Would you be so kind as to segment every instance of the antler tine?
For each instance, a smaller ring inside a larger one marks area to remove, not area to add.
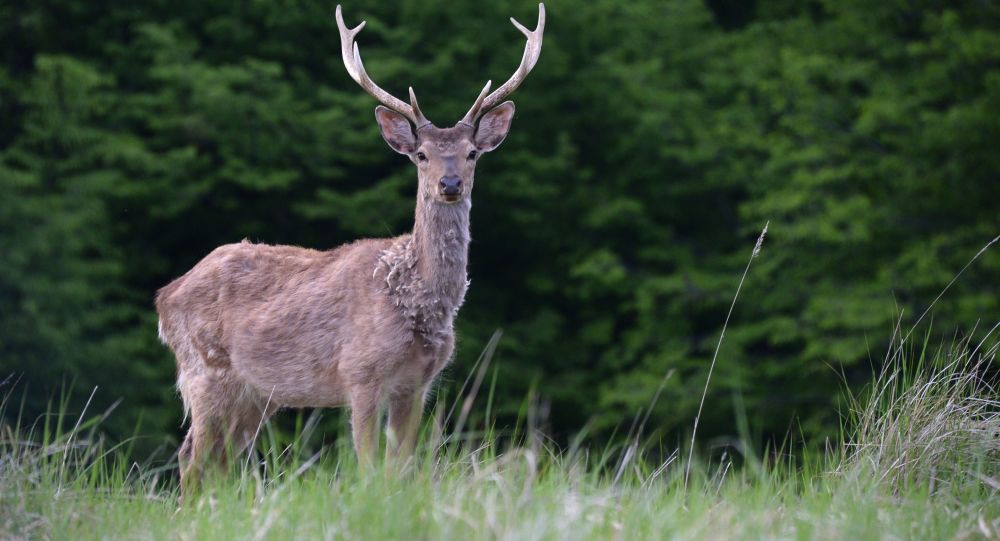
[[[407,116],[419,129],[432,123],[421,113],[412,89],[409,90],[412,105],[408,105],[381,88],[369,77],[362,62],[358,45],[355,41],[356,36],[364,27],[367,21],[362,21],[359,25],[352,29],[347,28],[343,18],[341,5],[337,5],[335,15],[341,39],[342,58],[349,75],[367,92],[385,106]]]
[[[484,99],[477,100],[478,109],[474,104],[474,110],[470,110],[466,116],[474,122],[481,111],[486,111],[494,107],[520,85],[535,65],[539,57],[542,45],[545,21],[545,9],[543,3],[539,3],[538,19],[535,30],[531,31],[522,25],[512,17],[510,20],[519,31],[526,36],[527,41],[520,65],[507,82],[502,85]]]
[[[423,114],[419,107],[414,91],[412,87],[408,87],[409,96],[412,110],[414,115],[413,119],[417,129],[419,129],[427,125],[431,125],[432,124]]]
[[[474,126],[474,124],[482,107],[484,100],[489,92],[492,82],[491,80],[486,83],[473,105],[460,122],[469,126]]]

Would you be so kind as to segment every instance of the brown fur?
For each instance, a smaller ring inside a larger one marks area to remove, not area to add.
[[[329,251],[243,242],[218,247],[185,274],[160,290],[156,297],[161,339],[173,350],[177,361],[177,384],[191,425],[179,452],[183,487],[196,483],[206,462],[223,462],[249,445],[260,425],[280,407],[351,407],[354,446],[362,463],[371,462],[376,445],[379,403],[387,403],[391,453],[405,457],[411,450],[426,393],[433,379],[451,359],[455,341],[452,324],[465,295],[471,195],[477,154],[494,149],[507,133],[515,109],[509,101],[484,115],[477,131],[463,123],[443,130],[430,125],[415,133],[405,117],[380,106],[376,114],[383,136],[392,148],[407,155],[417,165],[419,185],[413,233],[393,238],[360,240]],[[462,179],[460,195],[446,195],[439,180],[456,176]]]

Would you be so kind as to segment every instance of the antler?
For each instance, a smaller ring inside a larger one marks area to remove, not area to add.
[[[424,116],[419,107],[413,89],[409,87],[410,104],[409,105],[380,88],[368,75],[363,65],[355,36],[365,27],[366,21],[362,21],[359,25],[352,29],[347,28],[343,19],[341,5],[336,6],[336,20],[341,38],[342,58],[349,75],[367,92],[387,107],[407,116],[415,125],[417,130],[432,123]]]
[[[487,111],[495,106],[521,84],[537,62],[541,50],[545,21],[545,11],[543,3],[539,3],[538,20],[534,31],[530,31],[513,18],[509,19],[519,31],[526,36],[527,41],[520,65],[508,81],[486,97],[492,82],[488,82],[472,107],[467,113],[461,122],[472,126],[480,115],[480,111]]]

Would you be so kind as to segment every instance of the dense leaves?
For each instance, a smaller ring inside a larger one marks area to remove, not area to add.
[[[505,328],[496,367],[496,400],[502,420],[515,414],[532,387],[549,405],[549,425],[560,438],[589,423],[603,435],[626,423],[673,370],[649,425],[668,434],[689,427],[722,322],[759,229],[770,219],[770,236],[748,279],[722,349],[701,427],[705,436],[733,434],[733,397],[740,396],[754,427],[766,434],[784,434],[796,419],[807,434],[823,435],[836,427],[836,403],[843,374],[851,384],[865,381],[899,317],[910,323],[1000,227],[1000,7],[986,1],[634,2],[552,0],[542,57],[527,83],[513,97],[519,109],[510,138],[479,166],[473,216],[472,287],[459,321],[460,343],[455,366],[442,392],[456,386],[496,327]],[[28,388],[26,412],[36,415],[64,383],[72,382],[81,402],[97,384],[96,408],[123,400],[110,429],[126,434],[140,418],[147,434],[174,434],[181,412],[172,390],[173,362],[156,338],[152,293],[218,245],[243,239],[329,248],[357,237],[400,234],[411,227],[415,174],[410,163],[384,147],[373,120],[373,101],[349,80],[340,62],[333,5],[321,2],[137,2],[106,6],[78,0],[7,3],[0,10],[0,378],[12,373]],[[429,118],[442,125],[460,117],[486,79],[503,80],[517,63],[524,41],[505,21],[510,14],[530,24],[535,7],[529,2],[460,3],[410,0],[345,5],[348,24],[369,20],[359,39],[370,73],[397,96],[413,85]],[[943,335],[1000,318],[1000,253],[986,252],[935,309],[934,331]]]

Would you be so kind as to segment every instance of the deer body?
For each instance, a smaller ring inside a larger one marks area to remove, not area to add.
[[[162,289],[156,301],[161,318],[161,337],[178,355],[178,387],[192,418],[193,432],[181,455],[190,463],[197,439],[212,440],[211,453],[222,453],[226,444],[240,450],[248,444],[262,422],[280,407],[333,407],[349,405],[374,417],[380,401],[387,400],[393,421],[410,412],[400,411],[421,400],[433,378],[451,358],[454,342],[452,326],[466,289],[466,257],[468,242],[468,203],[418,221],[415,233],[389,239],[366,239],[326,252],[287,246],[271,246],[241,242],[216,249],[182,277]],[[374,430],[355,421],[355,441],[361,453],[371,453]]]
[[[519,85],[538,59],[544,22],[544,7],[539,4],[539,24],[533,32],[514,22],[528,39],[521,65],[509,81],[491,94],[488,82],[468,114],[452,128],[437,128],[422,115],[411,88],[409,105],[387,94],[368,77],[353,39],[365,24],[350,30],[344,25],[339,5],[336,13],[341,35],[343,60],[351,77],[382,103],[375,115],[384,140],[396,151],[409,157],[418,170],[418,189],[413,232],[395,238],[362,240],[327,251],[244,242],[218,247],[185,274],[161,289],[156,298],[161,337],[177,357],[177,384],[191,425],[179,452],[183,488],[198,482],[204,465],[211,460],[223,462],[250,443],[263,422],[280,407],[350,407],[354,444],[361,463],[370,463],[377,445],[379,405],[387,405],[391,455],[406,456],[411,451],[425,396],[433,379],[451,359],[455,343],[453,323],[466,291],[471,199],[475,165],[480,155],[496,148],[507,134],[514,114],[512,102],[499,102]]]
[[[388,239],[365,239],[328,251],[242,242],[217,248],[186,274],[162,289],[157,298],[163,341],[191,354],[178,358],[182,388],[196,378],[229,378],[243,386],[240,392],[279,406],[346,406],[350,389],[375,381],[391,389],[424,388],[450,357],[453,346],[453,321],[464,298],[467,282],[466,270],[471,202],[467,199],[455,205],[418,204],[414,233]]]

